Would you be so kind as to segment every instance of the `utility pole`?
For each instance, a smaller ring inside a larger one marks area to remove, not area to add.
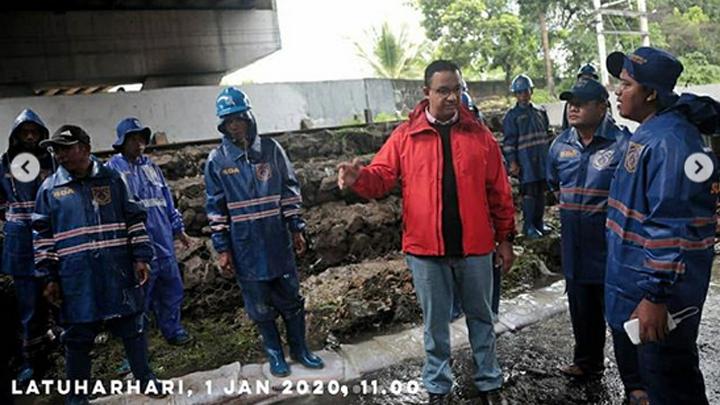
[[[614,9],[610,7],[620,4],[627,4],[627,0],[614,0],[604,4],[603,5],[602,0],[593,0],[595,25],[598,44],[598,53],[600,64],[601,80],[604,85],[609,85],[609,80],[608,73],[604,64],[607,57],[606,39],[606,35],[638,35],[642,37],[642,46],[650,46],[650,41],[648,25],[647,10],[646,0],[637,0],[637,11],[626,9]],[[621,16],[627,18],[637,18],[639,21],[639,30],[607,30],[604,28],[603,15],[610,15]]]
[[[642,42],[643,46],[650,46],[649,30],[648,25],[647,11],[646,0],[637,0],[638,12],[641,13],[639,17],[639,26],[642,38]]]
[[[609,79],[607,69],[604,65],[607,58],[607,54],[603,23],[601,9],[602,5],[600,0],[593,0],[593,4],[595,9],[595,22],[598,46],[598,53],[600,64],[599,68],[601,73],[602,84],[606,86],[609,84]]]

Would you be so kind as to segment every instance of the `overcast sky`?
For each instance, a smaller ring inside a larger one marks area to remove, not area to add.
[[[222,84],[240,84],[244,82],[275,82],[333,80],[372,77],[372,70],[363,59],[357,56],[353,41],[366,41],[366,31],[374,27],[378,27],[386,20],[396,27],[405,24],[413,41],[421,41],[424,37],[424,32],[420,26],[421,14],[416,10],[407,4],[409,0],[365,0],[361,1],[331,0],[276,0],[282,45],[282,49],[244,68],[225,76]]]

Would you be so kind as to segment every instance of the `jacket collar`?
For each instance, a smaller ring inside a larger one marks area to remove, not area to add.
[[[530,109],[537,109],[537,107],[530,101],[531,102],[520,104],[522,103],[516,102],[516,103],[514,108],[517,109],[523,110]]]
[[[410,136],[429,131],[436,132],[429,121],[426,113],[429,103],[428,99],[422,99],[416,106],[409,116],[408,126],[409,124],[408,133]],[[465,108],[460,107],[458,111],[458,118],[455,124],[460,128],[466,129],[478,124],[478,123],[474,116]]]
[[[425,110],[425,114],[426,118],[430,124],[435,125],[439,125],[443,126],[448,125],[452,125],[456,123],[459,118],[459,114],[457,111],[449,120],[445,121],[441,121],[439,120],[430,113],[429,108],[428,106]]]
[[[609,116],[606,112],[606,115],[601,122],[594,132],[593,139],[597,138],[601,138],[607,140],[612,141],[616,139],[615,127],[614,122],[609,119]],[[568,129],[563,139],[564,142],[570,144],[578,144],[582,145],[579,134],[575,128],[571,126]]]
[[[247,150],[239,147],[233,142],[230,140],[228,136],[224,136],[222,142],[222,147],[225,154],[233,160],[236,160],[241,158],[248,154],[247,158],[254,157],[259,157],[261,154],[261,141],[259,135],[255,135],[252,143]]]
[[[87,178],[97,178],[108,177],[110,169],[105,168],[95,157],[91,155],[92,166],[90,174]],[[55,186],[61,186],[77,180],[72,174],[70,174],[62,165],[57,168],[55,179]]]
[[[115,159],[119,160],[128,166],[133,165],[143,165],[147,164],[149,158],[144,154],[142,154],[133,162],[130,161],[126,156],[121,153],[119,153],[115,155]]]

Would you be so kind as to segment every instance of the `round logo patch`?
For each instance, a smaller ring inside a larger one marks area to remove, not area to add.
[[[272,176],[272,168],[270,164],[268,163],[261,163],[257,165],[255,169],[256,173],[256,178],[260,181],[264,182],[269,180]]]
[[[602,150],[595,153],[592,158],[591,162],[593,166],[596,170],[603,170],[609,167],[610,164],[614,155],[614,150],[610,149]]]

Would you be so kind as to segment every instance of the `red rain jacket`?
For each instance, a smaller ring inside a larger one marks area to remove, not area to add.
[[[361,196],[367,198],[379,198],[391,191],[400,178],[402,185],[403,207],[403,251],[414,255],[443,256],[445,252],[442,230],[442,180],[443,154],[440,136],[428,121],[425,112],[429,101],[423,100],[416,107],[406,122],[397,127],[375,157],[370,165],[362,169],[358,178],[352,189]],[[495,243],[503,241],[515,230],[514,213],[511,190],[499,146],[489,130],[475,119],[467,109],[461,108],[459,120],[451,129],[452,155],[456,179],[459,209],[462,224],[463,248],[464,255],[484,255],[494,251]]]

